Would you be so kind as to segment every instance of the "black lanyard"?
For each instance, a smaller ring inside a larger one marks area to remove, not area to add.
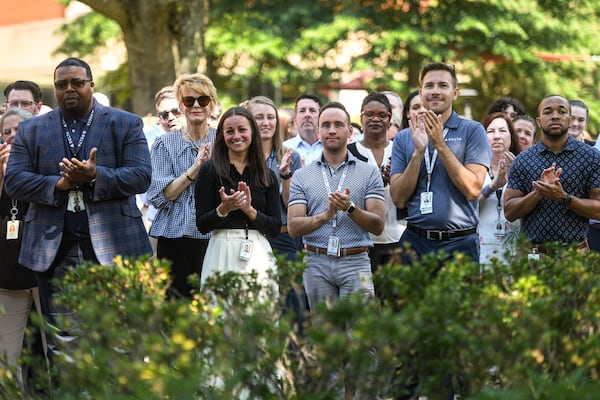
[[[66,122],[62,116],[61,117],[63,128],[65,132],[65,136],[66,136],[69,148],[71,151],[72,157],[76,157],[82,146],[93,119],[94,113],[93,108],[92,110],[78,140],[77,147],[75,147],[74,142],[70,133]]]

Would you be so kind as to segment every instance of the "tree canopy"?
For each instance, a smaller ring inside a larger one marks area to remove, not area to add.
[[[81,0],[92,9],[119,24],[127,50],[132,110],[138,114],[152,111],[152,94],[183,72],[205,71],[215,82],[220,94],[227,94],[234,103],[259,93],[271,96],[278,102],[287,102],[300,92],[336,87],[367,70],[366,90],[392,89],[404,96],[418,85],[418,73],[424,62],[441,61],[456,64],[460,86],[475,89],[479,94],[473,101],[473,117],[479,120],[494,98],[508,96],[521,100],[530,114],[535,115],[538,100],[551,92],[585,101],[592,111],[589,128],[594,132],[598,130],[600,119],[592,110],[599,109],[598,90],[599,71],[593,55],[600,54],[598,41],[600,4],[592,0],[574,2],[530,0],[507,2],[496,0],[481,1],[463,0],[440,1],[406,0],[341,0],[306,2],[290,2],[282,0],[193,0]],[[95,32],[96,44],[101,45],[104,37],[92,29],[77,29],[75,25],[66,29],[68,36],[63,51],[83,55],[90,51],[81,37]],[[111,27],[95,20],[102,30]]]

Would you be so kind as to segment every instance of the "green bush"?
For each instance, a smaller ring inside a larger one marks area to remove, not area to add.
[[[566,249],[538,262],[527,261],[526,251],[509,265],[496,263],[480,273],[479,266],[459,255],[440,269],[439,258],[429,257],[411,266],[395,265],[383,266],[375,278],[382,300],[367,302],[356,296],[318,307],[304,336],[298,336],[293,313],[285,309],[283,300],[290,286],[296,286],[304,265],[279,260],[278,288],[262,288],[254,276],[231,274],[214,276],[193,299],[167,299],[168,264],[145,258],[135,260],[117,259],[116,268],[81,264],[60,283],[62,290],[56,301],[75,311],[76,318],[64,322],[79,340],[61,349],[64,355],[54,358],[51,388],[45,380],[36,381],[41,398],[72,399],[338,399],[342,381],[356,399],[444,398],[450,387],[460,387],[462,396],[479,399],[596,399],[600,394],[599,374],[600,346],[599,255],[595,253],[578,254],[575,249]],[[9,373],[0,377],[0,395],[6,398],[20,397]]]

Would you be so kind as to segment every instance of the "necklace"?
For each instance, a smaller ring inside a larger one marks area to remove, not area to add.
[[[190,142],[197,152],[200,150],[200,146],[195,142],[187,130],[188,129],[184,130],[184,133],[189,140]],[[200,143],[202,143],[202,139],[199,139]]]

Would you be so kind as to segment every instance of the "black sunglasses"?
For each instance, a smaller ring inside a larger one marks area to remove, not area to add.
[[[176,118],[180,116],[181,114],[181,110],[180,112],[179,108],[174,108],[170,110],[165,110],[161,112],[158,113],[158,117],[162,120],[167,120],[169,117],[169,113],[173,114]]]
[[[210,102],[212,98],[209,96],[204,95],[202,96],[196,97],[190,96],[186,96],[182,98],[182,103],[187,107],[193,107],[196,101],[197,101],[200,106],[203,107],[207,106]]]
[[[80,89],[84,87],[87,83],[93,81],[90,79],[74,79],[68,80],[64,79],[62,80],[58,80],[54,82],[54,86],[56,89],[63,90],[67,89],[70,83],[71,87],[72,87],[76,89]]]

